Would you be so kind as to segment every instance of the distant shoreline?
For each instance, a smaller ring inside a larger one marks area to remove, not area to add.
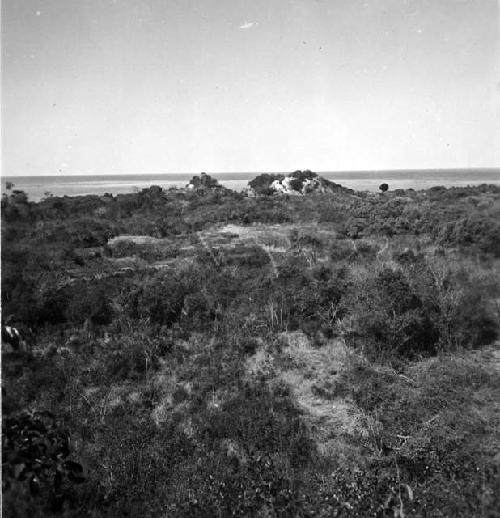
[[[196,173],[135,173],[133,174],[76,175],[18,176],[2,176],[2,193],[6,192],[6,182],[13,182],[14,188],[27,193],[30,200],[37,201],[50,194],[57,196],[102,195],[107,192],[115,195],[133,192],[156,184],[167,189],[171,187],[184,187]],[[500,168],[476,168],[472,169],[421,169],[370,171],[325,171],[317,173],[329,180],[355,190],[377,192],[380,183],[388,183],[391,190],[400,189],[426,189],[436,186],[451,187],[484,184],[500,184]],[[263,173],[259,172],[237,173],[214,173],[206,171],[228,189],[239,191],[245,190],[248,181]]]
[[[473,167],[471,168],[420,168],[398,169],[374,169],[334,170],[314,171],[320,175],[347,175],[352,176],[372,174],[397,174],[434,173],[442,174],[462,172],[467,173],[475,172],[479,174],[484,173],[490,173],[500,176],[500,167]],[[89,174],[81,173],[57,174],[29,175],[2,175],[2,181],[23,178],[73,178],[104,177],[166,177],[191,176],[200,174],[200,170],[191,172],[140,172],[118,173],[93,173]],[[212,176],[226,176],[228,175],[249,176],[253,177],[265,173],[272,174],[287,173],[293,171],[239,171],[229,172],[211,171],[207,170],[206,173]]]

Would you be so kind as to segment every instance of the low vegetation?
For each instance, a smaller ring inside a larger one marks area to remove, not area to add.
[[[126,195],[49,198],[34,204],[16,190],[2,199],[2,317],[20,330],[26,343],[20,350],[2,349],[3,473],[3,512],[5,516],[321,516],[403,516],[494,517],[500,508],[500,356],[498,352],[500,188],[489,186],[368,194],[343,189],[304,196],[275,195],[267,188],[275,178],[257,178],[251,186],[258,196],[250,197],[213,185],[207,174],[187,190],[152,188]]]

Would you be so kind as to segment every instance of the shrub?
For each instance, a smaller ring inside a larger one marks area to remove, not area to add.
[[[438,239],[440,243],[450,246],[472,247],[484,253],[491,254],[496,257],[500,257],[500,245],[498,237],[500,233],[500,224],[498,221],[498,217],[481,214],[474,214],[470,215],[466,215],[457,220],[449,222],[440,228]]]
[[[361,347],[370,359],[411,358],[435,353],[439,336],[430,314],[401,271],[385,268],[372,277],[356,281],[343,303],[344,310],[351,318],[352,327],[347,334],[347,338],[352,345]]]
[[[340,261],[349,260],[356,255],[355,251],[350,241],[343,239],[339,239],[334,241],[330,248],[329,252],[329,256],[331,260],[335,262]]]
[[[107,325],[111,323],[113,317],[113,313],[109,297],[104,287],[88,285],[79,286],[78,289],[71,289],[71,293],[68,293],[69,299],[66,303],[65,314],[66,319],[75,326],[81,325],[87,321],[96,325]]]
[[[274,180],[280,180],[284,178],[284,175],[280,174],[269,174],[265,173],[256,177],[250,181],[248,185],[259,195],[270,195],[274,193],[274,192],[270,187]]]
[[[262,268],[268,264],[269,264],[269,257],[263,249],[259,246],[246,246],[239,244],[234,247],[226,249],[222,249],[216,252],[219,259],[219,264],[226,266],[236,266],[244,268]]]
[[[158,274],[145,281],[133,295],[133,307],[129,309],[136,308],[139,317],[147,317],[151,323],[160,326],[170,326],[179,321],[184,304],[184,299],[188,292],[188,288],[182,277]]]
[[[159,368],[160,344],[139,333],[136,333],[131,336],[118,338],[115,342],[108,344],[107,348],[102,357],[102,367],[101,382],[107,382],[110,380],[137,380],[145,378],[149,374]]]
[[[498,325],[488,306],[484,286],[477,285],[465,274],[464,280],[444,266],[438,273],[421,260],[410,264],[406,273],[402,270],[385,268],[374,275],[368,274],[356,282],[343,303],[343,309],[349,323],[346,337],[353,346],[359,347],[373,360],[413,359],[434,354],[439,350],[448,350],[460,347],[475,347],[492,341],[497,335]]]
[[[356,255],[365,260],[370,261],[375,259],[377,254],[377,248],[370,243],[365,241],[359,241],[356,246]]]
[[[64,504],[76,505],[78,496],[75,486],[85,481],[84,470],[81,464],[69,458],[70,452],[69,433],[60,427],[54,415],[47,412],[32,412],[11,416],[3,420],[2,429],[2,473],[3,511],[11,515],[16,515],[16,509],[20,504],[35,513],[38,506],[46,512],[56,513],[61,511]]]
[[[431,259],[426,262],[418,261],[409,269],[412,287],[417,292],[433,323],[439,335],[439,348],[447,350],[463,347],[469,348],[484,345],[492,342],[498,334],[498,321],[489,300],[498,293],[498,287],[494,279],[478,275],[463,267],[457,268],[449,265],[438,259]]]
[[[75,247],[95,247],[105,245],[107,242],[115,233],[109,224],[101,221],[87,218],[83,219],[79,219],[66,224],[66,230],[71,238],[72,245]]]

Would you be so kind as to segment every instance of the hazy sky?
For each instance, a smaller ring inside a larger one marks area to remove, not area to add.
[[[499,8],[496,0],[2,0],[2,162],[4,175],[219,171],[284,171],[306,168],[314,170],[500,166],[500,91]]]

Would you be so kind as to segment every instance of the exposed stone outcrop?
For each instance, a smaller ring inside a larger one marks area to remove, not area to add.
[[[342,191],[347,192],[351,190],[345,188],[340,185],[330,181],[309,170],[303,171],[298,170],[294,172],[286,175],[280,174],[262,174],[249,182],[248,193],[251,195],[272,195],[276,194],[299,195],[304,195],[314,193],[330,193]]]
[[[194,176],[189,182],[186,187],[191,190],[202,191],[219,191],[226,190],[225,186],[220,185],[218,181],[214,178],[204,172],[203,172],[198,176]]]

